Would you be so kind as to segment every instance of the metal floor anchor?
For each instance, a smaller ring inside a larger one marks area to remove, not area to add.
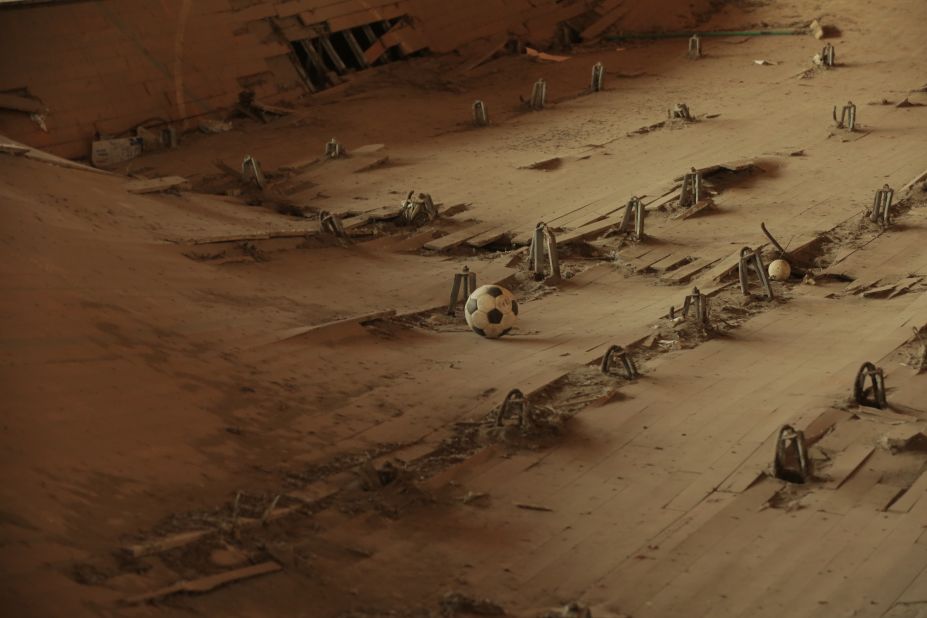
[[[344,153],[343,147],[335,138],[331,138],[331,140],[326,143],[324,157],[331,159],[336,159],[341,157]]]
[[[837,116],[837,107],[835,106],[833,110],[833,118],[836,123],[836,128],[845,128],[851,132],[855,130],[856,114],[856,106],[851,102],[849,102],[842,108],[839,119]]]
[[[399,215],[400,220],[408,225],[422,225],[435,219],[438,215],[437,210],[429,193],[420,193],[414,197],[414,190],[409,192],[406,199],[402,202]]]
[[[738,274],[741,291],[746,296],[750,296],[749,287],[749,273],[751,266],[755,272],[763,288],[766,295],[770,300],[774,299],[774,293],[768,277],[767,270],[759,251],[755,251],[747,247],[743,247],[740,253],[740,257],[738,265]]]
[[[829,68],[835,66],[835,48],[831,43],[827,43],[824,47],[820,55],[821,61],[822,66]]]
[[[327,211],[320,211],[319,216],[320,228],[322,232],[339,238],[346,238],[347,236],[340,218],[336,215]]]
[[[591,88],[592,92],[601,92],[604,88],[604,82],[605,70],[604,66],[601,62],[597,62],[592,68],[591,81]]]
[[[250,155],[246,155],[243,161],[241,170],[243,182],[247,183],[253,180],[259,188],[263,189],[266,185],[266,181],[260,165],[258,161]]]
[[[540,110],[544,108],[546,103],[547,85],[544,79],[539,79],[533,84],[529,105],[534,110]]]
[[[481,100],[477,100],[473,103],[472,110],[474,124],[478,126],[487,126],[489,123],[488,112],[485,103]]]
[[[476,288],[476,274],[470,271],[468,267],[464,266],[461,272],[454,275],[449,304],[447,310],[447,315],[455,316],[456,306],[460,302],[465,302]]]
[[[681,119],[687,121],[692,121],[693,118],[686,103],[679,103],[667,110],[668,118],[673,119]]]
[[[696,59],[702,57],[701,45],[701,41],[700,37],[696,33],[688,40],[688,50],[687,54],[690,59]]]
[[[625,212],[621,223],[617,229],[618,232],[624,232],[629,231],[632,216],[634,220],[634,228],[633,235],[636,240],[643,240],[644,236],[644,221],[646,213],[640,198],[636,196],[632,196],[625,208]]]
[[[623,349],[621,345],[612,345],[604,355],[602,361],[600,368],[602,373],[606,375],[612,375],[612,366],[615,360],[620,361],[628,380],[638,377],[639,373],[635,364],[629,353]]]
[[[679,201],[680,208],[688,208],[696,204],[701,199],[702,185],[701,174],[696,171],[695,168],[691,168],[691,172],[684,174]]]
[[[887,183],[875,193],[872,211],[870,215],[870,220],[878,224],[883,228],[889,227],[891,223],[891,209],[894,192]]]
[[[854,384],[854,399],[859,405],[881,409],[885,408],[887,404],[883,370],[870,362],[865,362],[858,371]],[[871,396],[867,393],[866,382],[868,377],[871,385]]]
[[[524,429],[531,421],[530,402],[527,397],[520,389],[512,389],[506,396],[497,413],[493,422],[494,426],[500,427],[503,426],[505,419],[515,416],[517,420],[517,426]]]
[[[784,425],[780,430],[777,440],[774,463],[774,473],[775,477],[788,482],[803,484],[811,478],[811,461],[808,455],[806,442],[803,431],[797,431],[789,425]]]
[[[528,269],[533,273],[535,280],[539,281],[545,279],[545,272],[549,272],[548,278],[559,279],[561,275],[556,239],[553,233],[545,223],[539,222],[535,228],[529,250]]]
[[[698,287],[693,287],[692,293],[685,298],[682,310],[682,316],[687,318],[690,312],[694,313],[696,323],[706,330],[710,327],[709,315],[710,307],[710,299],[699,291]],[[671,319],[675,318],[675,307],[671,307],[669,315]]]

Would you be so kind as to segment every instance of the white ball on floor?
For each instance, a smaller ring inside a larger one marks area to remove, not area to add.
[[[485,285],[476,289],[470,296],[465,305],[465,315],[468,326],[479,335],[489,338],[498,338],[508,333],[517,321],[518,311],[518,305],[512,293],[503,287],[495,285]]]
[[[769,276],[772,280],[779,281],[785,281],[789,279],[791,272],[790,264],[786,260],[778,259],[769,264],[768,271]]]

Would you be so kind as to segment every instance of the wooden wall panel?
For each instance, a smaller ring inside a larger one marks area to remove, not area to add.
[[[120,134],[153,117],[179,123],[233,104],[244,85],[253,88],[261,98],[303,92],[304,87],[289,57],[290,49],[286,41],[313,35],[311,25],[326,22],[333,32],[404,15],[411,16],[414,30],[402,38],[406,47],[426,46],[439,54],[478,38],[509,32],[549,37],[557,22],[584,11],[594,0],[94,0],[74,3],[30,5],[0,9],[0,58],[16,60],[0,64],[0,92],[26,88],[50,109],[45,133],[23,113],[0,109],[0,133],[66,157],[87,157],[94,132]]]

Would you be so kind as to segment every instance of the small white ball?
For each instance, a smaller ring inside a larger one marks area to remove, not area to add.
[[[770,278],[775,281],[784,281],[788,280],[791,273],[791,268],[789,263],[785,260],[781,259],[777,259],[769,264],[768,269],[768,273]]]

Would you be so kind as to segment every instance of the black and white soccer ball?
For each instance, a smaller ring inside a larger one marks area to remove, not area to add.
[[[479,335],[489,338],[497,338],[507,334],[516,323],[519,309],[516,299],[510,291],[498,285],[485,285],[476,289],[469,297],[465,305],[465,315],[468,326]]]

